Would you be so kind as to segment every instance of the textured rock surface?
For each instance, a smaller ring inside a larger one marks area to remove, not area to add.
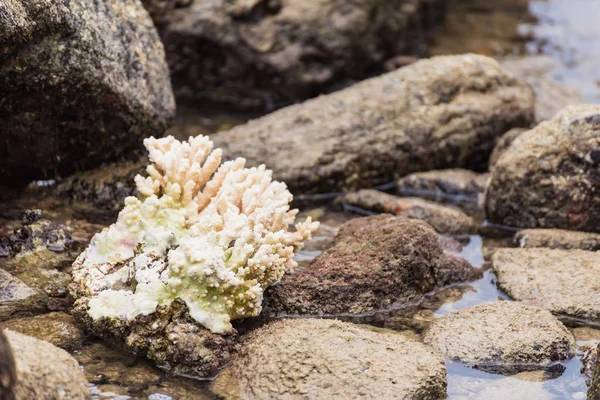
[[[587,400],[600,400],[600,357],[596,357],[593,374],[590,388],[588,389],[588,393]]]
[[[47,296],[41,294],[30,287],[4,270],[0,269],[0,321],[8,319],[13,316],[24,315],[29,315],[40,312],[46,309],[48,300]]]
[[[71,316],[62,312],[53,312],[48,314],[32,317],[28,317],[14,318],[4,322],[0,323],[0,329],[7,329],[18,332],[22,334],[34,337],[38,339],[47,341],[58,347],[69,350],[74,350],[80,348],[84,335],[83,331],[77,326]]]
[[[342,226],[332,245],[308,267],[293,274],[284,275],[280,284],[266,290],[263,313],[269,315],[292,314],[307,314],[314,315],[325,314],[358,313],[382,309],[420,299],[423,294],[433,289],[436,284],[441,285],[460,280],[472,280],[481,277],[481,271],[472,267],[466,261],[443,252],[438,236],[432,228],[424,222],[388,215],[381,215],[353,219]]]
[[[486,364],[517,363],[532,364],[548,364],[554,361],[569,359],[574,355],[574,338],[568,329],[549,312],[535,307],[527,306],[517,302],[500,301],[473,307],[449,314],[434,321],[424,338],[425,343],[429,344],[442,353],[449,359],[476,364],[484,368]]]
[[[187,309],[182,301],[176,300],[169,306],[159,306],[156,312],[145,316],[141,314],[134,319],[106,318],[94,320],[88,315],[87,298],[82,298],[76,302],[73,312],[74,318],[82,325],[87,327],[93,334],[106,340],[119,348],[124,348],[135,355],[144,356],[155,362],[160,367],[176,374],[197,377],[211,377],[216,375],[218,371],[226,365],[229,360],[234,343],[237,336],[235,332],[225,335],[216,334],[203,327],[189,316]]]
[[[489,162],[489,166],[490,170],[495,166],[500,158],[504,153],[510,146],[515,139],[519,137],[523,133],[529,129],[523,128],[513,128],[500,137],[497,141],[490,156]]]
[[[139,146],[141,137],[163,134],[174,114],[175,109],[163,47],[151,19],[140,3],[134,0],[99,2],[91,0],[47,1],[26,0],[3,2],[0,8],[0,45],[3,49],[0,59],[0,90],[3,100],[0,116],[3,123],[0,129],[0,174],[14,183],[68,173],[77,168],[90,167],[120,155],[134,147]]]
[[[514,241],[524,248],[532,248],[541,247],[557,249],[576,249],[592,251],[600,250],[600,234],[588,232],[582,232],[557,229],[527,229],[519,231],[515,234]]]
[[[597,277],[600,272],[600,258],[597,253],[580,250],[565,250],[533,248],[529,249],[502,249],[497,251],[492,258],[493,267],[496,272],[499,287],[508,294],[511,298],[546,309],[557,315],[563,315],[590,320],[600,321],[600,288],[597,283]]]
[[[42,400],[63,399],[71,399],[75,400],[91,398],[87,382],[81,369],[76,360],[63,350],[47,342],[12,331],[6,330],[4,332],[8,339],[15,359],[17,381],[15,387],[16,399],[38,399]]]
[[[413,196],[423,198],[429,200],[451,203],[469,208],[477,209],[483,202],[483,195],[487,186],[488,174],[482,174],[463,169],[449,169],[445,170],[430,171],[414,173],[400,179],[397,183],[397,192],[402,196],[408,197]]]
[[[423,54],[430,31],[441,22],[445,9],[445,0],[407,0],[400,4],[389,2],[334,0],[298,1],[290,0],[210,0],[196,2],[191,7],[170,13],[161,34],[166,50],[176,93],[181,100],[191,99],[230,104],[242,108],[254,107],[271,108],[312,97],[349,80],[360,79],[381,70],[385,61],[394,55]]]
[[[446,381],[444,361],[440,355],[428,347],[401,334],[393,331],[365,327],[333,320],[305,319],[285,319],[272,323],[249,334],[232,363],[222,372],[211,386],[212,391],[226,399],[263,398],[297,399],[316,398],[440,399],[446,397]]]
[[[563,110],[550,121],[544,122],[518,137],[501,157],[492,171],[490,182],[486,195],[486,218],[493,223],[515,227],[528,228],[556,228],[600,232],[600,198],[597,191],[600,185],[600,106],[594,105],[571,106]]]
[[[15,362],[10,345],[3,331],[0,328],[0,399],[10,400],[14,400],[14,387],[16,380]]]
[[[405,198],[399,197],[375,190],[364,189],[357,192],[347,194],[341,198],[343,204],[370,211],[388,213],[409,218],[422,220],[428,223],[440,233],[447,234],[463,234],[471,232],[475,230],[475,224],[472,218],[459,209],[451,206],[446,206],[418,198]]]

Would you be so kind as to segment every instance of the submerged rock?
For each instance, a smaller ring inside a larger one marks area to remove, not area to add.
[[[28,399],[51,400],[56,399],[83,400],[91,398],[87,382],[81,369],[76,360],[63,350],[47,342],[12,331],[8,330],[3,332],[8,339],[15,361],[17,382],[14,387],[15,394],[17,399]]]
[[[0,45],[3,51],[0,57],[0,92],[3,98],[0,132],[0,173],[8,184],[25,183],[31,180],[65,174],[80,168],[88,168],[122,155],[127,151],[139,146],[140,138],[151,135],[162,135],[174,116],[175,108],[164,51],[151,19],[138,1],[130,0],[99,2],[90,0],[48,1],[27,0],[3,2],[0,6]]]
[[[438,236],[432,228],[424,222],[388,215],[381,215],[352,219],[341,227],[331,246],[308,267],[282,278],[280,284],[272,287],[265,294],[264,313],[271,316],[294,314],[316,315],[350,313],[354,314],[389,308],[419,300],[436,286],[459,281],[481,278],[481,271],[472,267],[466,260],[444,253]]]
[[[523,128],[513,128],[500,137],[497,141],[490,156],[489,163],[489,169],[491,170],[497,163],[500,158],[506,151],[510,146],[515,139],[528,130],[529,129]]]
[[[422,220],[428,223],[440,233],[447,234],[464,234],[469,233],[475,230],[475,224],[472,218],[459,209],[451,206],[446,206],[418,198],[407,198],[399,197],[375,190],[364,189],[357,192],[347,194],[339,200],[345,205],[355,207],[366,210],[381,213],[388,213],[409,218]]]
[[[408,197],[413,196],[423,198],[429,200],[450,203],[468,208],[479,209],[479,205],[483,203],[483,196],[486,188],[489,175],[485,173],[481,174],[470,170],[460,169],[448,169],[414,173],[401,178],[397,183],[397,192],[402,196]]]
[[[430,32],[441,22],[445,11],[445,0],[405,0],[401,5],[386,2],[335,0],[302,1],[282,0],[213,0],[197,2],[188,8],[171,12],[161,33],[166,50],[175,90],[179,100],[198,100],[229,104],[239,108],[272,108],[306,99],[332,89],[351,80],[362,79],[382,69],[385,61],[392,56],[412,54],[423,55]]]
[[[83,332],[75,323],[71,316],[62,312],[53,312],[44,315],[29,317],[14,318],[4,322],[0,323],[0,329],[7,329],[42,340],[49,342],[58,347],[68,350],[74,350],[80,348],[84,336]]]
[[[476,368],[498,372],[512,372],[538,364],[545,367],[554,362],[568,359],[574,356],[574,339],[569,330],[548,311],[514,302],[500,301],[463,309],[435,320],[425,335],[424,342],[431,345],[445,355],[448,359],[472,364],[476,364]]]
[[[600,185],[600,106],[594,105],[571,106],[563,110],[551,120],[540,124],[535,128],[519,136],[500,158],[492,172],[490,182],[486,195],[486,214],[489,221],[496,224],[524,228],[554,228],[600,232],[600,198],[597,191]]]
[[[514,241],[524,248],[532,248],[541,247],[557,249],[576,249],[594,251],[600,250],[600,234],[587,232],[582,232],[557,229],[526,229],[520,231],[515,234]]]
[[[528,249],[500,249],[492,256],[492,264],[497,276],[498,286],[512,298],[519,301],[546,309],[557,315],[566,316],[596,321],[600,321],[600,288],[597,283],[597,277],[600,272],[600,258],[596,252],[592,252],[580,250],[567,250],[536,248]]]
[[[228,367],[220,374],[211,386],[212,391],[227,400],[251,398],[271,398],[294,399],[319,398],[436,399],[446,398],[446,374],[444,362],[440,355],[428,347],[397,332],[351,324],[333,320],[307,319],[283,319],[251,332],[240,346],[239,352]]]

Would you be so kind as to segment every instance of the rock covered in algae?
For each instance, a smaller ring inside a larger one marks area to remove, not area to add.
[[[227,400],[242,399],[306,399],[329,398],[418,399],[441,399],[446,397],[446,372],[443,358],[436,351],[398,332],[346,323],[335,320],[309,319],[283,319],[251,332],[240,346],[239,352],[228,367],[220,374],[211,386],[211,390]]]
[[[264,167],[244,168],[245,160],[240,158],[221,164],[221,153],[206,137],[200,136],[181,143],[172,137],[144,140],[152,163],[147,169],[148,177],[135,177],[139,198],[128,197],[116,223],[93,237],[90,245],[73,264],[73,283],[70,288],[77,300],[78,318],[100,336],[106,337],[181,373],[190,373],[182,366],[195,361],[191,374],[202,376],[213,375],[224,361],[213,362],[213,351],[227,351],[230,336],[235,334],[230,320],[258,315],[262,307],[263,290],[281,279],[284,273],[295,269],[294,253],[319,225],[309,219],[295,225],[295,232],[288,232],[288,226],[294,222],[298,210],[289,210],[292,196],[283,183],[272,181],[271,172]],[[194,359],[187,352],[195,353],[200,361]]]

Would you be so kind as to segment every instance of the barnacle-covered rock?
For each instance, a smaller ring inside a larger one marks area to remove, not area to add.
[[[161,354],[170,352],[172,344],[182,345],[183,341],[174,339],[177,330],[196,330],[195,335],[213,335],[203,330],[202,326],[217,334],[233,333],[232,319],[254,316],[260,314],[264,289],[278,281],[284,273],[295,268],[294,253],[319,225],[309,219],[296,225],[296,232],[288,232],[288,225],[294,222],[298,210],[289,210],[292,196],[283,183],[272,181],[271,172],[264,167],[244,168],[245,160],[240,158],[221,164],[221,153],[206,137],[199,136],[182,143],[171,137],[145,140],[152,164],[147,169],[149,177],[135,176],[139,198],[128,197],[116,223],[95,236],[88,247],[73,264],[73,282],[71,289],[86,317],[79,318],[102,337],[127,338],[127,346],[139,353],[141,348],[162,366],[174,361]],[[173,324],[176,298],[185,303],[185,322]],[[144,329],[152,330],[152,340],[137,339]],[[154,348],[161,334],[165,334],[165,345],[160,349]],[[214,374],[216,368],[194,371],[196,375]],[[170,327],[155,332],[163,322]],[[186,359],[186,351],[181,349],[181,358]],[[163,317],[156,316],[158,308]]]

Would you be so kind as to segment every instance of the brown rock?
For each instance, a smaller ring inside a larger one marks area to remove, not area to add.
[[[80,348],[84,335],[83,331],[77,326],[71,316],[62,312],[53,312],[51,313],[33,317],[14,318],[4,322],[0,323],[0,329],[7,329],[42,340],[49,342],[58,347],[68,350],[74,350]]]
[[[346,323],[334,320],[308,319],[283,319],[251,332],[241,346],[238,353],[231,363],[217,378],[210,387],[212,391],[226,400],[253,398],[304,399],[330,398],[425,399],[440,399],[446,397],[446,373],[443,359],[432,349],[397,332]]]
[[[18,279],[0,268],[0,322],[15,316],[29,315],[41,312],[47,309],[48,297],[34,290]]]
[[[553,228],[600,232],[600,197],[597,192],[600,185],[600,105],[582,105],[569,107],[560,112],[556,117],[519,136],[500,158],[493,170],[486,196],[486,214],[489,221],[496,224],[522,228]]]
[[[1,328],[0,330],[0,399],[9,400],[14,400],[14,388],[16,381],[16,376],[15,363],[10,344]]]
[[[472,267],[465,261],[444,253],[437,234],[429,225],[424,222],[386,215],[355,218],[343,225],[331,246],[308,267],[293,274],[284,276],[279,284],[266,290],[263,313],[267,315],[298,314],[321,315],[325,314],[360,313],[388,308],[420,299],[437,284],[442,285],[461,279],[478,279],[481,275],[481,271]]]
[[[495,166],[500,158],[504,153],[510,146],[515,139],[519,137],[523,133],[529,129],[523,128],[513,128],[507,132],[498,139],[490,156],[489,162],[489,166],[490,170]]]
[[[524,248],[532,248],[541,247],[557,249],[576,249],[594,251],[600,250],[600,234],[585,232],[572,231],[559,229],[526,229],[520,231],[515,234],[514,241]]]
[[[370,211],[388,213],[409,218],[422,220],[428,223],[440,233],[447,234],[463,234],[471,232],[475,230],[475,224],[472,218],[459,209],[451,206],[446,206],[418,198],[405,198],[399,197],[375,190],[364,189],[357,192],[348,194],[342,197],[341,201],[346,205]]]

